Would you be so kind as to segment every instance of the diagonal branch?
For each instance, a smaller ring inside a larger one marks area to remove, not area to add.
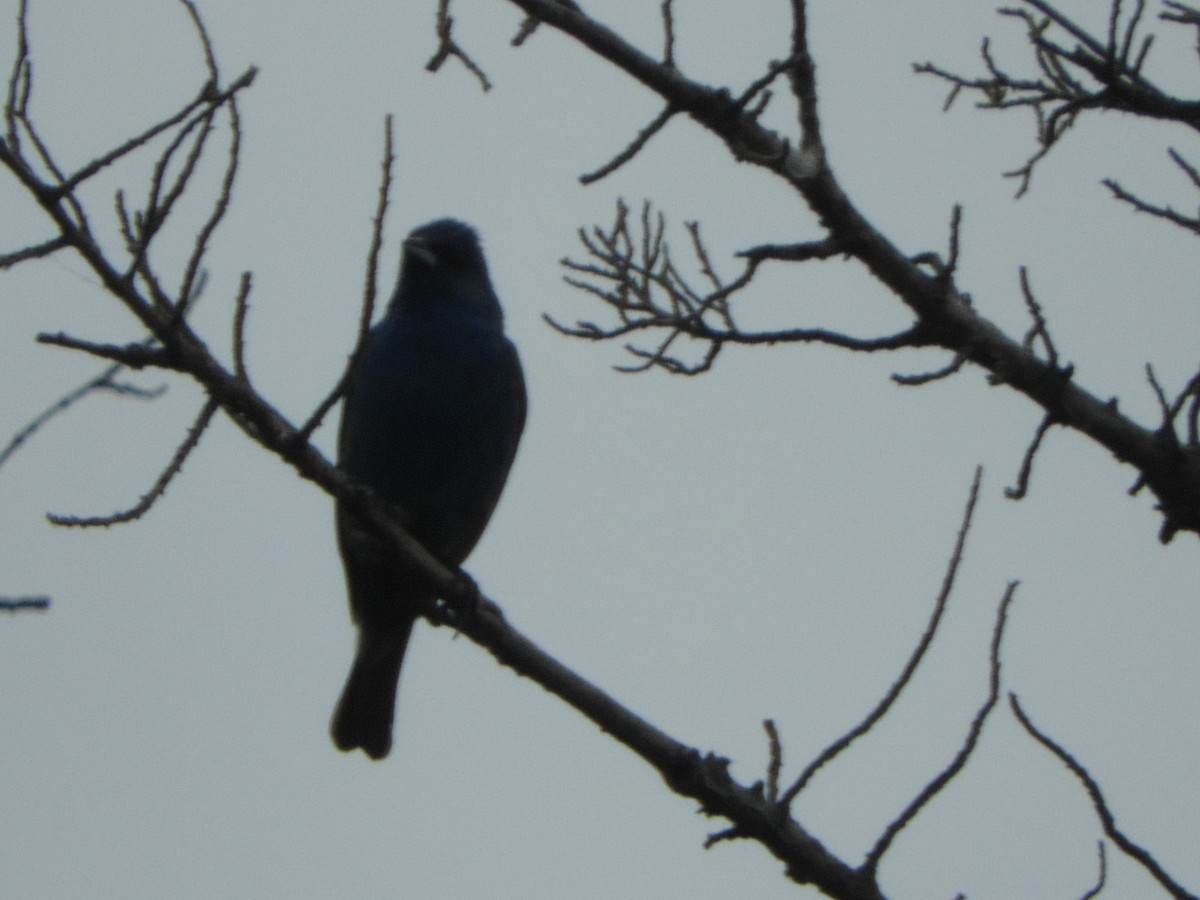
[[[915,314],[918,323],[907,337],[908,346],[939,346],[986,370],[994,383],[1004,384],[1032,399],[1058,424],[1086,435],[1120,460],[1136,467],[1158,498],[1163,520],[1159,537],[1165,542],[1181,529],[1200,533],[1200,446],[1163,440],[1158,429],[1140,425],[1072,380],[1063,379],[1059,366],[1028,352],[1021,340],[1010,336],[978,313],[955,279],[931,274],[876,229],[846,194],[834,174],[820,137],[820,120],[816,102],[815,66],[807,42],[806,3],[792,0],[794,26],[790,73],[800,108],[800,140],[798,148],[737,104],[731,91],[693,81],[678,68],[663,65],[573,5],[550,0],[508,0],[531,17],[562,32],[634,78],[721,140],[736,158],[769,171],[794,190],[818,218],[839,250],[860,264]],[[1075,81],[1067,69],[1071,51],[1059,52],[1040,35],[1041,25],[1033,36],[1054,79],[1047,75],[1044,83],[1069,105],[1056,115],[1070,117]],[[1110,76],[1125,98],[1145,96],[1144,84],[1125,72]],[[669,341],[663,341],[642,360],[650,365],[661,365],[670,355]],[[1185,103],[1160,106],[1160,112],[1177,114],[1183,119],[1200,110]],[[581,322],[572,332],[594,340],[606,330]],[[713,362],[707,355],[699,364],[678,367],[680,372],[701,371]],[[1033,13],[1023,10],[1026,21],[1035,26]],[[608,303],[612,298],[602,292],[596,295]],[[618,328],[610,336],[626,333]]]
[[[640,131],[629,145],[604,165],[589,173],[582,175],[579,179],[582,184],[588,185],[598,181],[609,175],[634,158],[649,142],[656,134],[664,128],[676,112],[669,104],[646,126]]]

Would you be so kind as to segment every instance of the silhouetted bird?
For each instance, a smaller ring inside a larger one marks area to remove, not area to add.
[[[517,353],[503,332],[503,317],[475,231],[463,222],[443,218],[414,230],[404,242],[400,278],[385,316],[371,331],[348,384],[339,439],[339,466],[403,509],[406,529],[434,556],[450,567],[458,567],[476,544],[500,496],[522,432],[526,409],[525,387]],[[337,532],[346,575],[352,616],[359,629],[357,655],[331,724],[332,741],[342,750],[361,748],[375,760],[388,754],[399,673],[410,633],[421,607],[437,593],[420,575],[339,507],[337,513]]]

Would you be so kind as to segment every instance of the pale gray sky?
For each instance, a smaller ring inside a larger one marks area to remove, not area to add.
[[[987,468],[975,527],[944,630],[906,698],[878,731],[820,776],[796,807],[802,822],[845,859],[857,860],[884,826],[951,757],[986,689],[986,654],[995,608],[1009,579],[1021,580],[1005,644],[1005,687],[1101,780],[1121,824],[1183,882],[1200,886],[1197,541],[1188,534],[1161,548],[1150,498],[1124,496],[1134,475],[1082,438],[1052,431],[1038,459],[1029,499],[1004,500],[1040,413],[975,370],[921,390],[896,388],[887,376],[941,365],[937,353],[865,358],[820,348],[730,349],[703,379],[617,375],[618,345],[586,346],[552,334],[540,316],[597,318],[602,312],[559,279],[578,226],[610,221],[616,197],[663,207],[682,250],[685,220],[699,219],[726,274],[739,247],[820,236],[802,202],[685,120],[673,122],[632,165],[590,189],[575,180],[619,150],[660,107],[646,91],[547,28],[516,52],[507,45],[522,17],[502,1],[458,0],[457,33],[496,84],[486,96],[459,65],[429,76],[435,2],[359,2],[351,13],[308,0],[284,4],[198,0],[227,80],[254,64],[260,76],[241,104],[246,141],[234,206],[209,255],[210,283],[195,322],[222,348],[241,271],[255,272],[247,350],[253,381],[291,417],[302,418],[336,380],[353,339],[386,113],[396,115],[397,159],[384,280],[390,290],[399,240],[413,225],[448,213],[477,224],[530,382],[530,422],[506,495],[468,568],[526,634],[679,739],[733,758],[735,775],[750,782],[765,772],[764,717],[777,721],[791,773],[865,713],[897,674],[929,616],[976,464]],[[51,528],[46,511],[96,515],[132,505],[157,475],[200,405],[197,389],[176,381],[154,405],[95,397],[57,421],[0,472],[0,594],[50,593],[50,613],[0,618],[0,897],[173,897],[783,898],[802,894],[756,844],[700,845],[724,823],[702,819],[629,752],[466,640],[419,625],[404,671],[393,754],[380,764],[334,750],[326,728],[353,650],[329,501],[220,419],[161,503],[139,524],[85,532]],[[1042,167],[1023,201],[1002,177],[1033,149],[1030,123],[959,108],[942,115],[943,86],[910,74],[914,60],[975,72],[983,33],[1014,72],[1029,71],[1016,26],[976,0],[810,0],[811,30],[832,165],[853,198],[906,251],[943,250],[953,203],[965,205],[960,282],[984,313],[1015,333],[1026,327],[1016,268],[1027,264],[1061,351],[1083,384],[1149,423],[1156,409],[1142,366],[1178,389],[1198,364],[1195,241],[1109,201],[1102,176],[1189,210],[1193,199],[1164,154],[1168,144],[1199,160],[1194,135],[1112,117],[1084,123]],[[999,709],[966,773],[897,841],[881,872],[890,897],[1073,897],[1095,880],[1098,828],[1081,787]],[[70,169],[187,102],[203,81],[202,57],[183,9],[162,0],[31,0],[36,122]],[[39,330],[117,341],[139,336],[77,259],[65,255],[0,274],[1,440],[100,366],[32,341]],[[832,263],[770,270],[743,303],[748,318],[884,333],[906,323],[898,304],[853,267]],[[783,0],[724,5],[678,0],[677,61],[690,75],[742,85],[785,52],[789,26]],[[592,0],[586,8],[654,53],[660,48],[658,3]],[[0,252],[51,235],[31,203],[0,177]],[[149,159],[141,156],[91,186],[94,224],[112,229],[112,191],[122,184],[138,198]],[[1155,75],[1187,92],[1195,83],[1189,36],[1160,37]],[[1157,896],[1145,875],[1111,853],[1109,897]],[[191,245],[183,226],[163,239],[161,266]],[[1061,6],[1102,25],[1106,3],[1076,0]],[[14,43],[9,24],[0,35],[0,70],[7,71]],[[317,439],[331,449],[335,416]]]

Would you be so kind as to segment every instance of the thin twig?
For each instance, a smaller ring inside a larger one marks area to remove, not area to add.
[[[962,520],[942,584],[929,620],[925,629],[902,671],[879,702],[860,723],[848,731],[827,747],[810,762],[780,800],[781,806],[788,808],[821,768],[850,747],[852,743],[872,729],[890,710],[903,691],[911,682],[938,630],[950,597],[962,559],[981,485],[982,468],[977,466],[972,482]]]
[[[378,284],[378,264],[384,226],[389,200],[394,160],[393,143],[393,122],[390,114],[385,117],[384,146],[381,177],[376,210],[372,222],[372,234],[368,252],[363,298],[355,344],[340,378],[335,386],[316,408],[299,430],[298,439],[306,441],[321,423],[328,412],[344,394],[358,359],[365,345],[373,316]]]
[[[936,776],[924,788],[886,829],[866,856],[863,866],[864,870],[874,873],[883,857],[899,834],[916,816],[962,769],[977,745],[984,726],[999,697],[1001,666],[1000,650],[1008,613],[1018,583],[1014,581],[1008,584],[1000,603],[993,631],[990,658],[989,692],[986,698],[977,711],[961,747],[951,762]]]
[[[59,250],[70,246],[69,242],[61,235],[38,244],[30,246],[8,254],[0,254],[0,270],[6,269],[28,260],[46,257]]]
[[[139,342],[121,345],[97,343],[81,339],[60,332],[55,334],[43,333],[36,336],[37,343],[80,351],[99,358],[117,362],[131,369],[158,368],[170,369],[176,367],[168,352],[158,345],[156,339],[149,339]]]
[[[1054,423],[1054,419],[1047,414],[1041,421],[1024,454],[1015,485],[1011,487],[1006,487],[1004,491],[1006,497],[1013,500],[1024,499],[1027,495],[1034,459],[1048,430]]]
[[[762,723],[769,742],[769,760],[766,787],[766,794],[768,802],[775,803],[779,802],[779,796],[780,776],[782,768],[782,747],[778,731],[774,721],[767,719]]]
[[[164,385],[156,389],[145,389],[118,382],[114,378],[127,367],[122,363],[115,363],[99,374],[68,393],[37,415],[26,425],[17,432],[0,452],[0,468],[4,465],[36,432],[56,416],[64,412],[81,399],[94,392],[107,391],[140,399],[154,399],[162,395],[166,389]]]
[[[209,241],[227,212],[232,199],[232,192],[239,164],[242,135],[236,88],[224,91],[224,96],[217,94],[217,102],[212,103],[213,114],[222,105],[227,108],[230,128],[230,142],[226,157],[226,164],[219,191],[210,213],[197,233],[184,275],[180,284],[180,315],[184,313],[196,291],[195,287]],[[184,0],[204,48],[209,71],[214,83],[218,83],[219,75],[211,43],[197,11],[190,0]]]
[[[580,183],[586,185],[597,182],[618,169],[637,155],[659,131],[663,129],[677,111],[669,103],[648,125],[641,129],[629,145],[598,169],[579,176]]]
[[[104,527],[133,521],[143,516],[163,494],[172,479],[179,473],[185,460],[198,443],[215,412],[220,408],[218,402],[210,396],[206,401],[184,440],[177,449],[171,460],[149,491],[132,508],[106,516],[90,517],[80,517],[48,514],[47,519],[54,525],[76,527]]]
[[[1023,297],[1033,323],[1023,340],[1023,346],[1032,352],[1035,340],[1041,340],[1046,356],[1046,361],[1052,366],[1058,369],[1058,355],[1057,350],[1049,332],[1047,323],[1041,306],[1038,302],[1031,287],[1026,266],[1020,266],[1019,271],[1019,278]]]
[[[1098,871],[1096,883],[1087,891],[1081,896],[1080,900],[1090,900],[1101,893],[1106,884],[1107,876],[1106,846],[1104,840],[1097,841],[1098,847]]]
[[[249,382],[245,359],[245,326],[249,308],[249,294],[251,289],[252,277],[250,272],[243,272],[238,292],[235,299],[235,311],[233,321],[232,347],[234,375],[244,382]]]
[[[50,598],[46,596],[13,597],[12,598],[0,597],[0,612],[6,612],[13,613],[25,610],[46,610],[50,604]]]
[[[482,69],[452,38],[453,18],[449,13],[450,0],[439,0],[437,12],[436,28],[439,44],[435,53],[426,64],[426,71],[437,73],[448,58],[456,58],[477,78],[483,91],[490,91],[491,83]]]
[[[1023,709],[1016,694],[1009,693],[1010,705],[1018,721],[1034,739],[1059,759],[1084,786],[1107,837],[1127,856],[1138,863],[1173,897],[1197,900],[1197,896],[1189,892],[1166,872],[1152,854],[1136,843],[1118,828],[1113,815],[1098,784],[1086,768],[1071,753],[1034,725]]]
[[[968,361],[964,353],[958,353],[942,368],[921,373],[909,374],[893,373],[890,377],[893,382],[902,386],[921,386],[950,377],[959,372]]]
[[[660,10],[663,21],[664,47],[662,59],[663,65],[671,68],[675,68],[674,48],[675,44],[675,35],[672,5],[672,0],[661,0]]]

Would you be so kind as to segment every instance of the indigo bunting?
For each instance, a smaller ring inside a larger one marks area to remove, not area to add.
[[[384,317],[371,330],[348,381],[338,445],[339,466],[403,510],[405,527],[431,554],[449,567],[458,567],[476,544],[499,498],[518,445],[527,410],[524,382],[516,350],[503,333],[503,313],[490,281],[477,234],[468,224],[443,218],[416,229],[404,240],[399,281]],[[344,751],[361,748],[374,760],[389,753],[400,668],[413,625],[423,605],[434,599],[436,592],[412,566],[394,556],[381,541],[339,506],[336,529],[345,571],[352,617],[359,629],[356,657],[330,727],[334,744]]]

